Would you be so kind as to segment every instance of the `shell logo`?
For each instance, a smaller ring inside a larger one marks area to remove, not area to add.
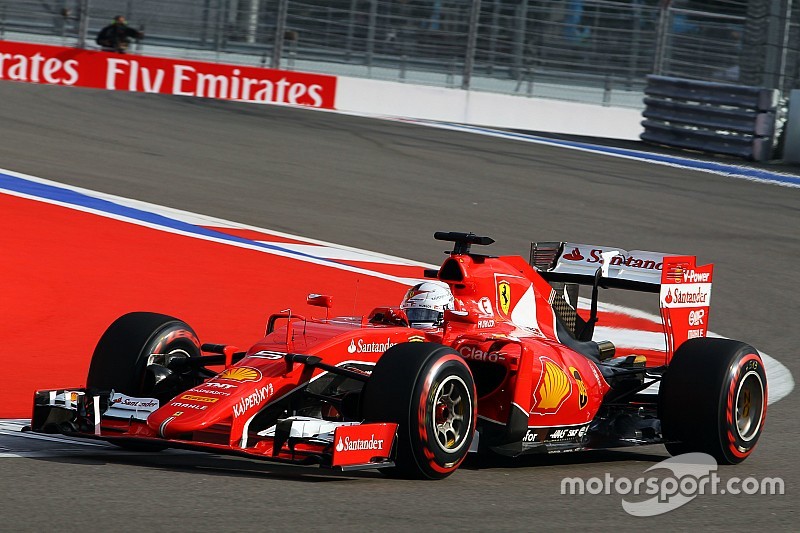
[[[542,373],[534,395],[535,405],[532,412],[540,414],[551,414],[557,412],[571,392],[571,383],[567,375],[561,367],[550,359],[541,356],[542,368]]]
[[[677,264],[672,266],[667,272],[665,276],[667,280],[673,283],[682,283],[684,270],[682,265]]]
[[[263,377],[260,371],[256,369],[248,367],[233,367],[227,369],[217,376],[219,379],[223,379],[241,382],[253,382],[258,381]]]

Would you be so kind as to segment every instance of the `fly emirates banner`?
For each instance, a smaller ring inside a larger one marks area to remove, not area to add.
[[[336,77],[298,72],[126,54],[120,54],[45,45],[0,41],[0,80],[4,80],[94,88],[123,91],[156,93],[266,103],[300,105],[334,110],[336,86]]]

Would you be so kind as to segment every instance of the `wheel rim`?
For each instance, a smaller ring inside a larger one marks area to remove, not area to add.
[[[764,389],[762,380],[760,375],[754,371],[750,371],[740,381],[736,396],[735,424],[738,435],[741,440],[746,442],[751,440],[759,433],[763,410]]]
[[[190,358],[191,354],[186,350],[182,348],[174,348],[163,354],[152,353],[147,357],[146,365],[157,364],[164,366],[168,366],[171,359],[178,358]]]
[[[171,364],[176,360],[188,360],[192,358],[191,349],[186,349],[182,346],[174,346],[160,353],[152,353],[147,357],[141,388],[141,394],[154,397],[165,403],[182,392],[200,383],[196,378],[196,370],[187,365],[180,365],[177,369]]]
[[[466,443],[471,424],[472,410],[472,403],[467,385],[459,376],[449,376],[439,384],[434,394],[433,411],[433,420],[434,432],[438,446],[447,453],[454,453],[461,449]]]

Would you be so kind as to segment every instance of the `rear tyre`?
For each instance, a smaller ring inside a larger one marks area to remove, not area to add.
[[[659,396],[659,414],[667,450],[673,455],[691,452],[702,452],[710,454],[721,464],[737,464],[747,458],[753,450],[763,429],[767,408],[767,381],[763,363],[756,349],[746,344],[729,339],[699,338],[687,341],[678,348],[661,382]]]
[[[175,359],[186,359],[201,356],[200,342],[192,328],[182,321],[167,315],[145,312],[135,312],[121,316],[110,325],[100,339],[93,354],[87,377],[87,388],[91,389],[116,392],[135,397],[157,397],[162,405],[180,393],[199,383],[199,378],[193,370],[171,371],[168,366],[190,368],[190,365],[177,365]],[[134,442],[114,441],[117,445],[128,449],[152,451],[165,448],[167,446],[143,445]]]
[[[394,422],[398,424],[395,468],[384,469],[387,474],[406,478],[440,479],[452,474],[466,457],[474,435],[477,412],[475,385],[470,370],[458,353],[448,347],[431,343],[401,343],[387,350],[378,361],[364,390],[362,398],[362,412],[366,422]]]

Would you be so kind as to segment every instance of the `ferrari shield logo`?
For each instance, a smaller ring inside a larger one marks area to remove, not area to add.
[[[497,286],[498,294],[498,304],[503,313],[507,315],[509,311],[510,305],[511,289],[509,283],[505,281],[500,281]]]

